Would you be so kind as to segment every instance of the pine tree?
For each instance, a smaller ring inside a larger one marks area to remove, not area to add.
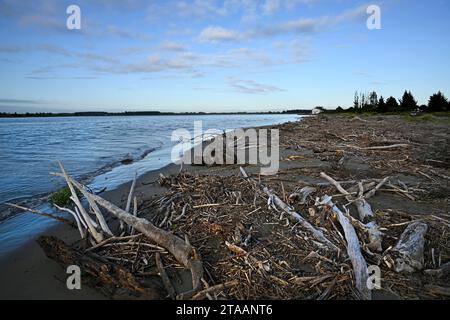
[[[444,111],[448,110],[448,105],[449,103],[446,97],[439,90],[439,92],[431,96],[429,100],[427,111],[431,112],[435,112]]]
[[[376,92],[374,91],[370,93],[369,98],[369,104],[371,108],[375,109],[378,105],[378,96]]]
[[[385,101],[383,97],[381,96],[378,102],[377,108],[377,112],[381,113],[385,113],[388,112],[387,106]]]
[[[388,98],[386,102],[386,106],[387,112],[395,112],[399,111],[399,105],[396,99],[392,96]]]
[[[417,102],[414,98],[414,97],[410,91],[405,91],[405,92],[400,103],[400,108],[404,111],[413,111],[417,109],[418,107]]]
[[[357,90],[355,93],[353,106],[355,110],[358,110],[360,106],[359,98],[359,94]]]

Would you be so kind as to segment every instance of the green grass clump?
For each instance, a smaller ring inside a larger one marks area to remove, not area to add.
[[[61,189],[60,190],[53,193],[49,196],[48,200],[51,204],[56,205],[60,207],[66,207],[70,205],[71,201],[70,196],[71,198],[71,192],[69,188],[70,187],[65,187]],[[80,194],[77,195],[80,197]]]

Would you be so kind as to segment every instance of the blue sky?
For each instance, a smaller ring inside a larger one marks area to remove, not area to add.
[[[257,111],[301,108],[351,106],[354,92],[374,90],[385,96],[400,97],[405,89],[411,90],[420,103],[426,103],[430,95],[439,90],[450,96],[450,42],[448,36],[450,29],[450,0],[399,0],[369,1],[347,0],[153,0],[0,0],[0,111],[78,111],[97,110],[114,111],[137,110],[186,111]],[[81,8],[81,30],[67,30],[66,25],[66,8],[73,3]],[[374,4],[381,8],[382,30],[369,30],[366,25],[368,6]]]

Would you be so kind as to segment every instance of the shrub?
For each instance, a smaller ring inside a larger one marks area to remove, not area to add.
[[[70,196],[71,198],[71,192],[69,188],[70,187],[65,187],[60,190],[53,193],[49,196],[48,200],[51,204],[56,205],[60,207],[67,207],[71,202]],[[78,196],[81,197],[81,193],[78,193]]]

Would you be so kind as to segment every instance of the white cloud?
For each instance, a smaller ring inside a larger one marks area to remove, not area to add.
[[[311,34],[323,31],[329,28],[346,22],[364,18],[366,14],[365,10],[368,6],[359,6],[361,7],[346,11],[339,15],[334,17],[324,16],[316,18],[303,18],[270,25],[263,26],[256,29],[251,29],[244,31],[226,29],[220,26],[210,26],[202,30],[199,36],[200,41],[205,42],[226,42],[248,40],[271,37],[289,34]]]
[[[199,40],[203,42],[211,42],[232,41],[240,41],[243,36],[242,34],[236,31],[226,29],[222,27],[212,26],[211,26],[202,30],[202,31],[199,36]]]
[[[165,42],[161,43],[160,48],[166,51],[185,51],[186,49],[184,45],[180,43],[172,41],[163,41]]]
[[[248,94],[265,94],[279,92],[284,91],[276,86],[270,85],[262,84],[252,80],[245,80],[232,77],[227,79],[228,85],[236,91],[241,93]]]

